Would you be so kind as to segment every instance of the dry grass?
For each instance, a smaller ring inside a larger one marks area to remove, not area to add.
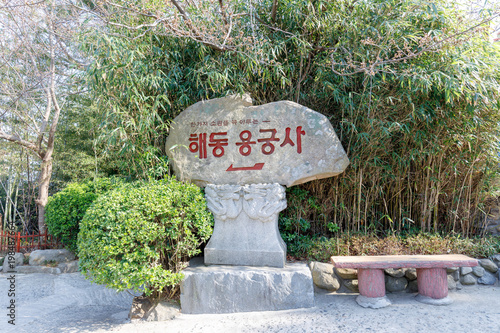
[[[327,239],[326,238],[318,239],[307,252],[302,255],[311,260],[323,261],[327,262],[330,256],[339,255],[395,255],[428,254],[464,254],[476,258],[484,258],[500,252],[500,237],[470,238],[463,238],[457,235],[452,235],[442,236],[435,234],[420,234],[409,236],[390,235],[386,237],[380,238],[374,235],[358,234],[344,234],[338,237]]]

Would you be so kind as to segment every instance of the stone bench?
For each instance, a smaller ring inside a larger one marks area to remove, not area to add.
[[[358,304],[364,307],[375,308],[379,308],[387,306],[391,304],[385,295],[385,282],[384,269],[395,268],[417,268],[417,280],[419,293],[416,298],[420,302],[437,305],[446,305],[452,302],[448,295],[448,286],[446,268],[453,267],[473,267],[478,265],[478,261],[464,255],[450,254],[452,255],[398,255],[376,256],[335,256],[331,257],[331,261],[334,266],[338,268],[350,268],[358,270],[358,277],[359,295],[356,300]]]

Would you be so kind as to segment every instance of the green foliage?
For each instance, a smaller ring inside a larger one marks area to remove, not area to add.
[[[72,252],[77,253],[77,238],[81,223],[86,211],[95,200],[101,195],[123,183],[123,179],[114,178],[98,178],[94,180],[78,183],[70,183],[61,191],[50,197],[46,209],[46,222],[49,233],[58,238],[64,246]]]
[[[484,26],[461,35],[469,21],[465,13],[449,5],[447,1],[370,0],[366,1],[308,1],[290,0],[277,2],[277,13],[273,19],[269,12],[273,2],[268,0],[252,4],[254,11],[238,17],[242,38],[251,39],[251,44],[227,40],[238,47],[231,51],[218,51],[189,38],[146,33],[141,38],[129,39],[100,34],[88,39],[87,48],[95,60],[88,68],[87,74],[93,97],[92,108],[100,112],[99,150],[117,162],[120,172],[139,178],[158,177],[167,170],[163,166],[164,142],[169,122],[186,107],[201,100],[249,91],[256,104],[285,100],[293,100],[324,114],[330,119],[352,163],[343,174],[330,179],[310,182],[288,190],[289,207],[281,216],[289,219],[289,236],[294,232],[311,237],[318,235],[331,236],[340,231],[382,232],[387,231],[449,231],[472,235],[478,232],[473,222],[480,212],[480,204],[497,170],[500,114],[499,49],[491,44]],[[138,8],[147,8],[153,12],[162,8],[162,3],[138,1]],[[235,13],[247,10],[246,2],[236,1],[229,4]],[[110,27],[111,32],[136,37],[133,31]],[[122,17],[123,23],[135,25],[144,22],[129,21],[127,12]],[[307,231],[301,231],[301,218],[311,224]],[[203,14],[195,15],[197,24],[203,27]],[[211,33],[216,21],[205,22]]]
[[[88,179],[105,177],[119,174],[119,168],[115,160],[107,158],[106,154],[102,154],[96,143],[96,139],[99,134],[98,130],[99,126],[99,114],[92,104],[89,94],[75,96],[70,100],[70,104],[66,108],[59,121],[58,132],[56,139],[56,150],[54,154],[53,175],[51,181],[51,194],[61,190],[70,182],[84,182]]]
[[[328,236],[329,222],[344,231],[383,232],[387,230],[398,231],[452,231],[472,235],[479,230],[472,222],[481,213],[480,204],[497,170],[499,107],[499,78],[496,64],[500,60],[498,49],[488,41],[488,35],[479,34],[472,38],[443,45],[429,53],[386,67],[382,61],[398,59],[398,50],[407,47],[410,51],[403,54],[419,53],[424,47],[418,36],[430,35],[441,38],[460,29],[458,22],[440,3],[393,1],[350,2],[351,14],[336,14],[344,30],[331,34],[338,37],[338,52],[333,53],[336,71],[320,70],[329,66],[328,59],[315,55],[311,71],[314,80],[305,79],[302,91],[309,91],[301,98],[307,106],[329,115],[351,162],[346,172],[337,177],[301,185],[300,190],[287,192],[299,202],[283,212],[283,216],[297,220],[306,219],[311,222],[311,236],[318,232]],[[381,59],[381,63],[363,74],[339,77],[339,73],[353,72],[362,64],[377,63],[375,55]],[[351,20],[340,20],[341,15],[351,15]],[[322,91],[312,83],[323,83]],[[311,200],[320,211],[311,208]],[[398,19],[403,14],[409,21]],[[409,4],[414,10],[407,12]],[[306,198],[300,192],[308,193]]]
[[[313,242],[311,238],[307,233],[310,228],[310,223],[303,219],[297,221],[287,218],[279,218],[279,225],[280,233],[282,238],[285,242],[287,246],[287,254],[294,256],[299,256],[304,253],[307,253],[312,246]]]
[[[83,273],[94,281],[120,291],[132,288],[137,291],[144,291],[146,295],[156,299],[161,296],[173,297],[182,278],[180,271],[187,259],[200,253],[199,246],[211,236],[213,223],[212,216],[207,210],[205,201],[200,189],[196,185],[179,182],[172,178],[158,181],[138,181],[123,185],[98,198],[94,204],[88,209],[82,222],[78,240],[80,267]]]

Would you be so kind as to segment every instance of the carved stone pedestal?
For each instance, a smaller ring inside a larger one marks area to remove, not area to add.
[[[215,264],[249,266],[266,266],[284,268],[286,259],[286,245],[280,235],[278,228],[278,213],[286,208],[285,190],[283,186],[276,184],[225,185],[207,185],[205,189],[207,205],[214,215],[215,222],[213,234],[204,251],[204,261],[206,265]]]

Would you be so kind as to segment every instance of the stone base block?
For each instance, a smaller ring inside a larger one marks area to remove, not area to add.
[[[288,264],[283,268],[236,266],[204,266],[202,258],[196,258],[190,261],[189,267],[183,271],[185,277],[181,285],[181,313],[195,314],[208,313],[226,313],[260,311],[269,311],[314,307],[314,293],[312,275],[306,264],[292,263]]]
[[[210,248],[207,246],[204,251],[205,261],[205,265],[235,265],[280,267],[284,267],[286,259],[286,250],[269,251],[255,250],[254,251],[248,250],[247,251],[243,250],[240,251],[236,250],[227,250],[214,248]]]

